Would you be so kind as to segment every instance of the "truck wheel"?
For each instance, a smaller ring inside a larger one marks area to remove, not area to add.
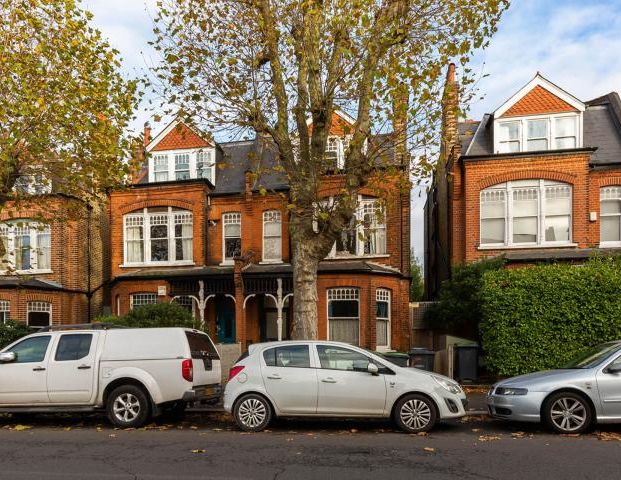
[[[394,411],[394,419],[399,428],[408,433],[413,433],[426,432],[432,429],[437,422],[437,413],[435,405],[429,398],[419,394],[410,394],[403,397],[397,404]]]
[[[249,394],[244,396],[236,402],[233,413],[236,423],[241,430],[248,432],[259,432],[265,429],[271,421],[272,415],[272,411],[271,406],[265,398],[256,394]]]
[[[150,417],[150,412],[149,399],[142,389],[133,385],[124,385],[114,389],[108,397],[106,408],[108,419],[116,426],[122,428],[135,428],[144,425]]]

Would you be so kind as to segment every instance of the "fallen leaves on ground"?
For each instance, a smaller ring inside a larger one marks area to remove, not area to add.
[[[435,452],[435,448],[431,447],[424,447],[424,451],[429,453],[433,453]]]
[[[490,386],[462,386],[465,393],[468,394],[478,393],[481,394],[486,394],[489,390]]]
[[[596,432],[595,434],[599,440],[604,441],[621,441],[621,434],[609,432]]]
[[[501,440],[501,437],[497,435],[480,435],[479,437],[479,441],[484,442],[494,441]]]
[[[190,451],[192,452],[190,453],[197,454],[202,454],[206,452],[206,450],[204,449],[194,449]]]
[[[27,430],[32,428],[32,426],[26,425],[18,424],[11,428],[10,428],[11,430],[18,431],[22,431]]]

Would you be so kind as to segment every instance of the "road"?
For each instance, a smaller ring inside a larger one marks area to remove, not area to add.
[[[279,420],[265,433],[245,434],[235,430],[227,417],[222,414],[189,415],[184,422],[175,424],[157,423],[145,429],[123,431],[110,428],[103,417],[58,417],[38,416],[18,424],[10,417],[0,417],[0,479],[181,479],[340,479],[510,479],[614,479],[621,477],[621,428],[615,427],[579,437],[555,436],[530,425],[513,425],[480,417],[444,424],[426,436],[404,435],[385,422],[307,421]]]

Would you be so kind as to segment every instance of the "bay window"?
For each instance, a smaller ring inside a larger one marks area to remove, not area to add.
[[[237,212],[224,213],[222,217],[223,231],[223,263],[232,263],[234,258],[235,257],[241,255],[241,213]]]
[[[278,262],[282,261],[282,231],[281,212],[274,210],[272,211],[267,211],[263,213],[263,261],[268,262]]]
[[[525,246],[538,246],[566,244],[571,243],[572,189],[570,185],[559,182],[536,179],[509,182],[493,186],[480,192],[480,243],[482,247]]]
[[[332,288],[327,290],[328,310],[328,339],[332,341],[340,341],[356,345],[359,345],[359,290],[356,288]]]
[[[51,270],[51,230],[49,225],[29,220],[17,220],[0,224],[0,241],[4,247],[0,261],[0,270],[14,269],[19,272],[46,271]]]
[[[378,288],[376,291],[376,347],[386,349],[390,348],[390,321],[391,315],[390,306],[390,290],[382,288]]]
[[[130,265],[134,264],[191,263],[193,256],[193,217],[191,212],[182,209],[171,207],[150,207],[124,216],[124,251],[125,264]]]
[[[600,189],[600,243],[604,245],[618,246],[621,245],[621,186],[611,186]]]

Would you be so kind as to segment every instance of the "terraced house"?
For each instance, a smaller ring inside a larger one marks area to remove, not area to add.
[[[581,261],[599,251],[620,251],[621,245],[621,101],[617,92],[612,92],[584,102],[537,73],[527,84],[492,112],[475,121],[460,121],[457,114],[459,101],[454,65],[448,71],[444,100],[443,144],[425,209],[425,278],[427,297],[434,298],[443,280],[449,278],[453,266],[487,257],[504,255],[510,266],[547,261]]]
[[[220,343],[240,343],[243,349],[252,342],[289,338],[292,307],[292,274],[287,205],[289,187],[277,172],[277,152],[274,145],[262,137],[247,141],[216,143],[201,132],[176,120],[152,138],[148,126],[145,131],[145,167],[131,187],[110,195],[111,266],[112,313],[121,314],[145,304],[174,301],[183,305],[204,322]],[[357,219],[335,244],[331,254],[320,264],[318,284],[319,336],[380,349],[400,349],[409,347],[408,295],[409,283],[409,192],[379,199],[370,187],[360,192]],[[342,126],[353,121],[344,113],[336,112],[326,152],[336,167],[326,175],[325,195],[328,199],[349,141]],[[385,135],[379,140],[388,142],[392,136]]]

